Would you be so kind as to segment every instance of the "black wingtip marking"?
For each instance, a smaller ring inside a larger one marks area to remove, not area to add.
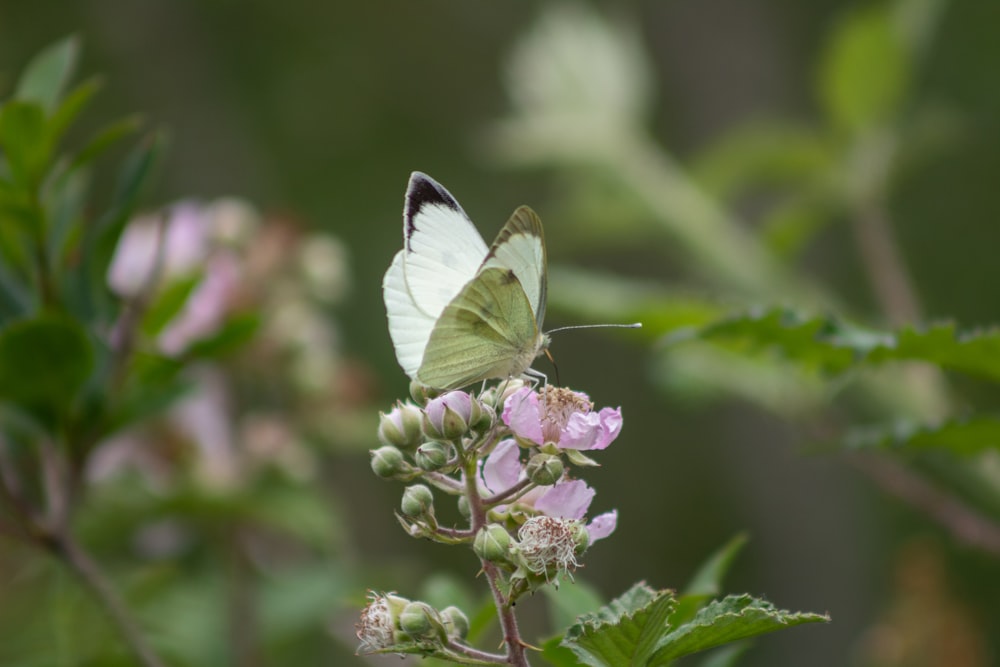
[[[408,238],[415,228],[414,223],[415,218],[423,207],[429,205],[445,206],[465,215],[463,210],[456,200],[445,188],[432,178],[422,172],[414,171],[411,175],[406,193],[404,207],[404,232]]]

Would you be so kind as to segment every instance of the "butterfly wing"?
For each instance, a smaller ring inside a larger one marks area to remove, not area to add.
[[[537,328],[541,329],[544,319],[547,294],[547,259],[542,224],[536,213],[527,206],[521,206],[513,214],[497,236],[483,264],[484,268],[493,267],[510,269],[517,278],[531,306]]]
[[[418,382],[439,389],[455,389],[486,379],[519,376],[529,367],[543,344],[543,337],[539,332],[533,308],[518,278],[512,269],[485,266],[445,308],[432,330],[416,378]]]
[[[458,203],[445,188],[425,174],[414,172],[411,176],[405,197],[404,212],[404,247],[394,258],[383,279],[383,292],[389,324],[389,330],[399,362],[408,376],[415,379],[434,326],[446,307],[476,274],[488,249],[475,227]]]

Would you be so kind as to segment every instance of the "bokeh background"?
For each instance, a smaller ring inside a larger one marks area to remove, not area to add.
[[[0,89],[6,90],[34,52],[71,33],[82,38],[82,75],[101,74],[105,87],[83,125],[137,110],[147,126],[168,128],[169,152],[147,202],[151,208],[181,199],[240,197],[263,214],[336,236],[344,246],[351,288],[329,313],[351,390],[339,395],[358,419],[318,447],[321,485],[338,538],[328,556],[340,582],[324,602],[324,622],[305,614],[313,638],[268,654],[295,657],[299,664],[363,664],[349,648],[351,605],[367,587],[418,595],[423,578],[452,569],[467,581],[476,572],[470,555],[406,539],[392,515],[401,487],[372,477],[366,451],[375,445],[375,415],[408,392],[386,331],[380,278],[400,244],[402,194],[411,170],[426,171],[454,193],[488,240],[517,205],[529,203],[544,220],[553,278],[548,326],[654,317],[645,331],[561,333],[552,344],[562,382],[588,392],[598,405],[622,405],[626,429],[587,479],[599,491],[594,508],[620,510],[618,533],[588,553],[582,577],[609,598],[641,577],[658,587],[682,587],[705,557],[740,531],[750,537],[726,587],[766,597],[783,608],[830,613],[834,622],[764,637],[745,655],[745,665],[987,665],[1000,658],[997,559],[954,542],[945,531],[884,492],[796,423],[789,393],[755,404],[752,372],[735,391],[714,371],[684,364],[685,346],[667,349],[660,337],[680,314],[648,304],[710,304],[721,312],[756,304],[783,303],[845,314],[876,327],[893,323],[865,270],[849,203],[818,185],[852,173],[884,198],[898,246],[927,319],[954,317],[965,326],[986,325],[998,319],[1000,184],[1000,5],[986,0],[912,1],[917,44],[905,69],[905,94],[878,120],[893,129],[902,161],[889,173],[828,166],[831,146],[866,145],[848,112],[831,111],[828,64],[837,36],[856,17],[898,6],[873,2],[726,0],[568,3],[443,0],[362,2],[165,0],[63,2],[0,0]],[[783,252],[793,280],[738,284],[721,267],[701,258],[665,219],[703,214],[705,201],[743,231],[739,238],[706,238],[708,245],[791,237]],[[31,591],[61,584],[23,574],[31,554],[0,542],[3,585],[20,606],[46,603]],[[887,627],[909,628],[892,636],[939,636],[919,662],[902,662],[880,644]],[[15,610],[1,598],[0,644],[19,632]],[[748,127],[770,128],[755,135],[756,154],[723,143]],[[59,609],[38,611],[39,637],[58,625]],[[857,69],[878,72],[885,63],[876,57]],[[332,640],[323,635],[327,620],[341,627]],[[37,664],[76,664],[65,646],[62,660]],[[578,119],[584,131],[559,134]],[[621,293],[648,301],[616,303]],[[997,398],[981,389],[977,401]]]

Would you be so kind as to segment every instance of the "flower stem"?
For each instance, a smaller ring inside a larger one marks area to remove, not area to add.
[[[501,573],[495,564],[484,559],[480,559],[483,571],[489,584],[503,633],[504,641],[507,647],[507,663],[515,667],[529,667],[524,644],[520,637],[517,621],[512,608],[507,597],[500,588]],[[478,471],[475,457],[470,457],[465,466],[465,475],[466,495],[471,515],[471,527],[474,534],[486,525],[486,509],[477,487],[477,479]]]

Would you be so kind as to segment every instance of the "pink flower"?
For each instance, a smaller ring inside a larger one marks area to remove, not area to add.
[[[515,504],[532,508],[545,515],[557,518],[583,520],[596,492],[583,481],[566,479],[553,485],[534,488],[518,498]],[[499,443],[483,464],[482,481],[488,492],[495,494],[508,490],[526,477],[524,465],[520,459],[520,449],[514,440],[508,439]],[[611,534],[616,526],[617,512],[613,511],[598,516],[586,527],[593,541]]]
[[[517,437],[540,445],[550,442],[563,449],[598,450],[606,448],[620,433],[623,421],[620,408],[605,408],[593,413],[593,405],[585,394],[566,389],[547,386],[539,393],[526,386],[512,394],[505,402],[502,417],[504,422]]]

